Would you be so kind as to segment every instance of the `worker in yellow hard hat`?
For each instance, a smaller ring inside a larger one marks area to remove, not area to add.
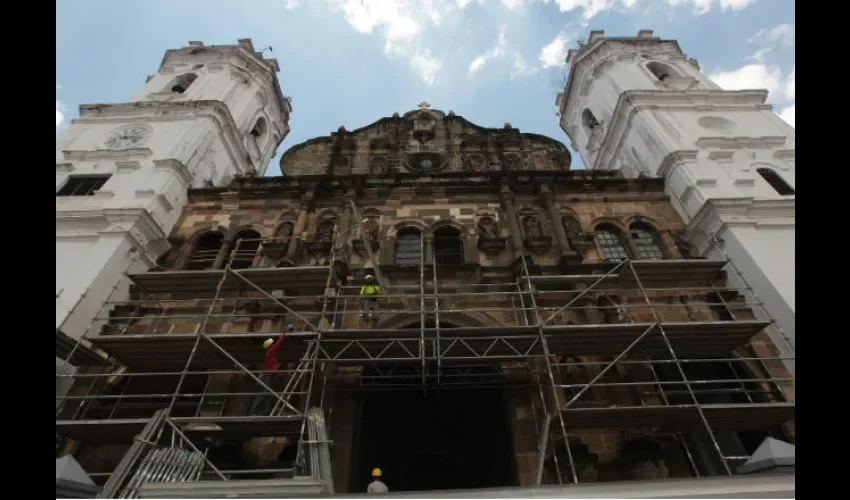
[[[378,305],[377,301],[382,292],[380,285],[376,283],[375,278],[370,274],[366,274],[366,284],[361,287],[360,293],[360,297],[363,303],[363,307],[361,328],[366,328],[368,324],[373,328],[377,327],[379,319]]]
[[[265,351],[265,371],[260,380],[267,386],[272,387],[277,375],[277,371],[279,367],[278,355],[281,344],[286,334],[294,331],[294,324],[289,324],[285,332],[281,333],[280,337],[276,340],[269,338],[263,342],[263,347]],[[254,397],[249,411],[249,415],[268,414],[272,411],[272,404],[275,398],[270,394],[262,394]],[[266,391],[261,386],[261,390]]]
[[[374,468],[371,472],[372,480],[366,489],[368,494],[382,493],[386,493],[389,491],[387,485],[381,481],[381,477],[383,476],[381,468]]]

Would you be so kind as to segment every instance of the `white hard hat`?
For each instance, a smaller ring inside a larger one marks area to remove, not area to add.
[[[364,277],[367,279],[372,279],[373,277],[373,275],[369,274],[368,274]]]

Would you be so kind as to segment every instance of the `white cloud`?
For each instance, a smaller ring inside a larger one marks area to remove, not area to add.
[[[63,102],[56,98],[56,127],[58,128],[62,123],[64,119],[65,115],[66,108]],[[57,94],[61,89],[61,85],[56,85],[56,90]]]
[[[795,24],[781,24],[769,29],[762,29],[755,35],[749,39],[749,43],[780,43],[784,45],[793,46],[795,43]]]
[[[525,0],[501,0],[502,5],[509,9],[513,9],[517,7],[522,6],[525,2]]]
[[[292,9],[298,6],[299,4],[299,0],[284,0],[284,7],[287,9]]]
[[[766,89],[772,93],[780,89],[782,78],[782,72],[777,68],[771,69],[764,65],[760,64],[750,64],[732,71],[719,72],[709,75],[709,78],[722,88],[728,90],[737,90]]]
[[[765,57],[772,49],[769,47],[763,48],[757,51],[752,55],[747,58],[747,60],[751,60],[756,62],[760,64],[764,63]]]
[[[511,72],[511,78],[513,79],[517,78],[531,75],[537,72],[539,68],[527,64],[521,54],[518,51],[514,53],[514,63]]]
[[[695,14],[700,15],[706,14],[712,10],[716,3],[721,11],[736,10],[741,10],[746,8],[755,3],[757,0],[667,0],[668,5],[672,7],[688,4],[693,4]]]
[[[429,51],[426,50],[421,53],[417,54],[411,58],[410,62],[412,67],[419,73],[421,77],[428,85],[434,85],[437,81],[437,73],[439,70],[442,62],[431,56]]]
[[[344,13],[347,21],[356,31],[366,34],[371,34],[375,29],[380,27],[384,28],[385,50],[389,52],[409,42],[422,31],[422,26],[416,19],[421,12],[414,13],[409,2],[402,0],[327,0],[333,9],[341,9]],[[427,5],[422,5],[428,18],[432,18],[434,11]]]
[[[779,116],[793,127],[795,127],[795,103],[782,110],[779,114]]]
[[[503,57],[505,53],[506,41],[506,26],[502,25],[500,28],[497,40],[495,47],[476,57],[471,63],[468,70],[469,75],[473,75],[479,71],[490,61],[497,58]]]
[[[784,91],[786,99],[791,100],[795,100],[795,72],[796,74],[795,68],[793,68],[791,74],[790,74],[786,83]]]
[[[548,44],[541,49],[539,59],[542,63],[544,68],[556,67],[565,64],[565,61],[567,53],[567,38],[562,34],[560,34]]]

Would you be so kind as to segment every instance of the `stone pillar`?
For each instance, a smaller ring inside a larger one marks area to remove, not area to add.
[[[302,246],[302,235],[305,229],[308,214],[311,212],[314,206],[314,193],[311,189],[302,197],[300,210],[293,233],[293,237],[287,253],[287,258],[296,265],[299,263],[295,261]]]
[[[195,250],[196,246],[196,242],[185,242],[178,251],[178,255],[173,265],[172,264],[172,269],[177,270],[184,270],[188,268],[189,262],[191,257]]]
[[[228,258],[231,248],[231,242],[227,240],[223,240],[222,245],[217,254],[214,262],[210,269],[223,269],[225,260]]]
[[[341,256],[341,252],[350,236],[348,233],[352,226],[352,214],[351,201],[353,201],[355,197],[355,190],[349,187],[343,197],[343,210],[337,230],[337,240],[335,248],[335,254]],[[339,236],[344,234],[346,235],[343,239]]]
[[[434,235],[430,233],[423,233],[422,235],[424,242],[424,253],[422,257],[425,265],[431,265],[434,261],[433,262],[434,254]]]
[[[553,227],[554,233],[561,252],[562,258],[567,259],[580,259],[578,252],[571,248],[562,223],[561,222],[554,199],[556,197],[547,184],[541,184],[539,187],[539,196],[540,202],[545,208],[549,219]]]
[[[503,211],[506,215],[507,221],[509,227],[512,246],[515,248],[516,256],[520,257],[525,254],[522,235],[520,229],[514,204],[515,197],[509,186],[503,184],[500,193],[500,200]]]

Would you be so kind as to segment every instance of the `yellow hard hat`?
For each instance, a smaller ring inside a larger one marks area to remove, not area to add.
[[[274,342],[274,340],[270,338],[266,340],[265,340],[263,344],[264,349],[268,349]]]
[[[382,472],[380,468],[374,468],[372,471],[371,476],[374,477],[380,477],[382,476]]]

